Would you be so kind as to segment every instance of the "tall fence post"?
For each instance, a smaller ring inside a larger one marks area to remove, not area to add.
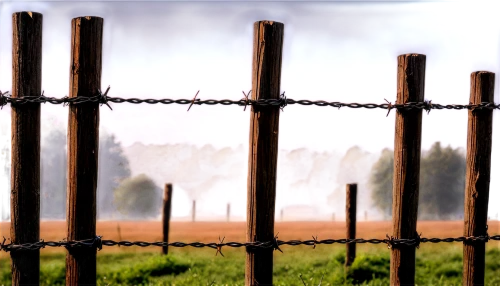
[[[393,185],[393,237],[400,239],[412,239],[417,238],[416,226],[418,209],[421,142],[422,109],[402,110],[396,112]],[[426,56],[418,54],[407,54],[398,56],[397,91],[397,104],[404,104],[410,102],[423,102],[424,98],[425,68]],[[415,275],[415,246],[396,246],[391,248],[390,279],[390,285],[414,285]]]
[[[75,240],[91,239],[96,237],[96,191],[98,171],[99,104],[100,103],[88,103],[69,104],[68,137],[68,167],[67,240]],[[88,97],[95,96],[101,87],[103,19],[98,17],[79,17],[72,19],[71,44],[70,88],[69,97]],[[69,248],[66,258],[66,285],[96,285],[96,248]]]
[[[196,216],[196,200],[193,200],[192,205],[192,222],[195,222]]]
[[[27,103],[23,104],[12,104],[11,123],[12,136],[11,167],[11,217],[10,230],[12,243],[18,244],[39,242],[40,236],[40,103]],[[27,96],[41,96],[42,37],[42,24],[43,18],[42,14],[31,12],[19,12],[12,15],[13,31],[12,62],[12,97],[17,98]],[[11,259],[12,285],[39,284],[40,262],[40,250],[11,252]]]
[[[279,116],[280,106],[252,106],[250,120],[249,151],[249,162],[247,188],[247,241],[251,242],[260,241],[272,241],[274,236],[275,201],[276,197],[276,178],[278,147]],[[282,23],[270,21],[259,21],[254,23],[253,61],[252,78],[252,100],[269,99],[278,99],[280,95],[280,89],[282,54],[284,27]],[[246,248],[245,285],[272,285],[273,271],[273,249],[256,249]]]
[[[346,239],[356,239],[356,217],[357,211],[356,207],[357,201],[357,184],[347,184],[346,187]],[[354,262],[356,255],[356,243],[347,243],[346,246],[346,258],[345,265],[350,266]]]
[[[464,236],[487,236],[487,218],[490,177],[492,134],[492,124],[493,110],[489,109],[473,109],[468,111],[468,123],[467,144],[466,167],[464,227]],[[484,285],[485,265],[485,241],[464,242],[463,255],[463,285]],[[495,74],[490,72],[480,71],[471,73],[470,104],[493,103],[494,95],[494,90]]]
[[[226,221],[229,222],[230,220],[230,203],[228,203],[227,206]]]
[[[165,184],[163,202],[162,222],[163,230],[163,242],[169,243],[169,228],[171,212],[172,192],[172,184]],[[168,245],[162,247],[162,253],[164,254],[168,254]]]

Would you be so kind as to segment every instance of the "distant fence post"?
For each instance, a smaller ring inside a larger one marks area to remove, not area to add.
[[[226,219],[228,223],[230,220],[230,203],[228,203],[227,206],[227,210]]]
[[[40,236],[40,103],[11,104],[12,111],[11,116],[12,120],[11,183],[11,215],[10,232],[12,243],[19,244],[39,242]],[[13,31],[12,64],[12,97],[16,98],[28,96],[41,96],[42,38],[42,25],[43,17],[41,13],[27,12],[19,12],[12,15]],[[12,285],[39,284],[40,266],[40,251],[36,250],[11,252],[11,259]]]
[[[466,167],[464,226],[464,236],[487,236],[487,218],[490,177],[492,134],[492,124],[493,110],[489,109],[468,110],[468,123],[467,144]],[[485,242],[477,241],[475,242],[464,242],[463,255],[463,285],[484,285],[485,265]],[[470,104],[493,103],[494,93],[495,74],[490,72],[480,71],[471,73]]]
[[[98,171],[99,104],[98,102],[92,103],[69,104],[68,140],[68,198],[67,219],[68,227],[67,240],[76,240],[91,239],[96,237],[96,191]],[[70,90],[69,94],[70,98],[79,96],[86,97],[96,96],[101,87],[103,19],[98,17],[79,17],[72,19]],[[82,248],[69,248],[66,258],[66,285],[96,285],[96,249]]]
[[[276,178],[278,147],[279,121],[280,106],[252,106],[250,120],[248,184],[247,189],[248,198],[247,203],[247,241],[251,242],[260,241],[272,241],[274,237],[274,230],[276,187]],[[254,23],[253,59],[252,80],[252,100],[267,99],[278,99],[280,95],[280,89],[282,54],[284,27],[282,23],[270,21],[259,21]],[[246,248],[246,254],[245,285],[272,285],[273,277],[273,249],[256,249]]]
[[[196,200],[193,200],[192,205],[192,222],[195,222],[196,216]]]
[[[346,187],[346,239],[356,239],[356,215],[357,211],[356,207],[357,201],[357,184],[347,184]],[[345,265],[350,266],[354,262],[356,255],[356,243],[347,243],[346,246],[346,258]]]
[[[172,184],[165,184],[163,202],[162,222],[163,230],[163,242],[169,243],[169,228],[171,212],[172,192]],[[162,247],[162,253],[164,254],[168,254],[168,245]]]
[[[418,208],[421,143],[422,109],[412,109],[410,110],[398,110],[396,113],[394,157],[393,196],[393,237],[400,239],[413,239],[417,237],[416,229]],[[410,102],[424,102],[425,66],[427,56],[418,54],[406,54],[398,56],[397,91],[397,104],[402,104]],[[396,246],[391,249],[390,280],[390,285],[415,285],[415,246]]]

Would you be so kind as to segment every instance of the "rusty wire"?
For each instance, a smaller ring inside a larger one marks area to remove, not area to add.
[[[212,243],[193,242],[189,243],[179,242],[174,242],[170,243],[164,242],[124,241],[102,240],[102,235],[94,238],[76,241],[67,241],[63,240],[58,242],[41,240],[35,243],[18,244],[6,243],[7,239],[4,237],[3,241],[0,245],[0,249],[7,252],[27,250],[38,250],[42,248],[49,247],[82,248],[93,248],[101,250],[103,246],[124,246],[128,247],[133,246],[145,247],[154,246],[163,247],[167,246],[176,247],[192,247],[199,248],[208,247],[216,250],[216,256],[219,252],[222,256],[222,247],[226,246],[236,248],[245,247],[251,250],[262,249],[271,249],[281,251],[280,246],[284,245],[295,246],[302,245],[313,246],[313,250],[318,245],[361,243],[378,244],[386,244],[388,248],[393,248],[405,246],[413,246],[418,248],[421,243],[462,242],[487,242],[491,240],[500,241],[500,235],[471,236],[467,237],[464,236],[451,238],[423,238],[419,235],[411,239],[399,239],[387,236],[385,239],[365,239],[361,238],[351,239],[330,239],[318,240],[314,235],[312,240],[287,240],[289,241],[278,240],[277,235],[273,240],[264,242],[224,242],[224,238],[219,239],[219,243],[211,242]]]
[[[496,105],[494,103],[486,102],[475,104],[449,104],[445,105],[434,103],[430,100],[419,102],[410,102],[402,104],[394,104],[388,100],[384,103],[379,104],[373,103],[346,103],[335,101],[330,102],[322,100],[295,100],[290,98],[286,98],[283,92],[278,99],[265,99],[253,100],[249,98],[250,92],[247,93],[243,92],[244,98],[237,100],[226,99],[216,100],[212,99],[202,100],[198,98],[199,90],[193,99],[149,99],[131,98],[111,97],[107,95],[109,87],[104,94],[100,90],[96,96],[89,97],[81,96],[69,98],[70,97],[57,98],[44,96],[43,93],[39,96],[29,96],[14,98],[6,92],[0,92],[0,108],[9,103],[16,105],[30,103],[42,103],[61,104],[66,105],[71,104],[94,103],[105,104],[111,109],[109,103],[156,104],[172,104],[189,105],[188,111],[194,105],[230,105],[245,106],[278,106],[282,109],[288,105],[318,106],[323,107],[328,106],[338,108],[346,107],[351,108],[384,109],[388,110],[387,116],[392,109],[403,110],[417,109],[426,111],[448,109],[459,110],[496,109],[500,109],[500,104]]]

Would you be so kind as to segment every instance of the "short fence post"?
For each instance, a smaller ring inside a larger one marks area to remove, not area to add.
[[[357,197],[357,184],[347,184],[346,187],[346,239],[356,239],[356,217],[357,209],[356,211]],[[346,246],[346,257],[345,266],[350,266],[354,262],[356,255],[356,243],[347,243]]]
[[[12,243],[19,244],[39,242],[40,236],[40,103],[26,103],[24,104],[11,104],[12,115],[11,188],[11,215],[10,232]],[[12,73],[13,78],[12,97],[17,98],[27,96],[41,96],[42,40],[42,24],[43,18],[42,14],[31,12],[19,12],[12,15],[13,28]],[[40,266],[40,251],[36,250],[11,252],[11,259],[12,285],[39,284]]]
[[[248,199],[247,204],[247,241],[251,242],[262,241],[272,241],[274,237],[274,230],[276,187],[276,178],[278,147],[279,121],[280,106],[261,106],[253,105],[251,109],[250,122],[249,151],[249,162],[247,188]],[[269,99],[280,99],[280,88],[282,53],[284,29],[284,24],[271,21],[259,21],[254,23],[253,61],[252,78],[252,100]],[[245,285],[272,285],[273,277],[273,249],[256,249],[246,248],[246,254]]]
[[[196,216],[196,200],[193,200],[192,205],[192,222],[195,222]]]
[[[67,219],[68,227],[67,240],[74,240],[93,239],[96,235],[96,191],[98,171],[99,102],[89,103],[69,104],[68,143],[68,198]],[[103,19],[98,17],[79,17],[71,20],[72,32],[70,86],[69,98],[95,96],[101,87]],[[69,248],[66,258],[66,285],[96,285],[96,248]]]
[[[169,226],[171,213],[172,191],[172,184],[165,184],[163,202],[162,222],[163,230],[163,242],[169,243]],[[168,254],[168,245],[166,245],[162,247],[162,253],[164,254]]]
[[[412,109],[396,111],[396,119],[394,157],[393,198],[393,237],[400,239],[417,239],[416,229],[418,208],[421,143],[422,109]],[[404,104],[410,102],[424,102],[425,65],[427,56],[418,54],[406,54],[398,56],[397,104]],[[391,248],[390,285],[414,285],[415,275],[415,246],[398,246]]]
[[[468,123],[466,169],[464,227],[464,236],[487,236],[487,218],[490,177],[492,134],[492,124],[493,110],[489,109],[473,109],[468,111]],[[485,241],[477,241],[475,242],[464,242],[463,255],[463,285],[484,285],[485,265]],[[495,74],[490,72],[480,71],[471,73],[471,79],[470,104],[493,103],[494,93]]]
[[[228,223],[230,220],[230,205],[228,202],[227,206],[227,210],[226,219]]]

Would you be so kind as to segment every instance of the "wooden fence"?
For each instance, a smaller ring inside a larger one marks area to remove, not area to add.
[[[87,239],[96,237],[96,194],[98,158],[99,102],[89,102],[69,105],[68,137],[67,240]],[[40,162],[40,103],[32,103],[12,104],[12,158],[11,239],[14,244],[39,242]],[[248,178],[247,242],[274,240],[274,229],[279,123],[280,106],[256,106],[251,107]],[[393,196],[393,236],[402,239],[416,239],[420,165],[422,109],[400,109],[396,114]],[[465,203],[464,236],[487,236],[487,214],[491,157],[492,109],[468,110],[467,161]],[[81,17],[72,19],[70,78],[70,97],[91,97],[98,93],[101,86],[103,19],[98,17]],[[36,96],[41,94],[42,15],[34,12],[13,13],[13,79],[12,98]],[[252,99],[279,99],[280,87],[284,24],[271,21],[259,21],[254,24],[254,37],[252,79]],[[419,54],[406,54],[398,57],[397,90],[397,104],[412,102],[423,102],[426,56]],[[66,257],[66,285],[96,285],[96,249],[69,249]],[[246,249],[245,285],[271,285],[273,273],[273,249]],[[415,246],[393,246],[390,265],[391,285],[413,285],[415,274]],[[463,285],[484,285],[485,255],[485,241],[464,242]],[[39,250],[11,252],[13,285],[39,284]],[[493,103],[494,73],[480,71],[471,74],[470,103]]]

